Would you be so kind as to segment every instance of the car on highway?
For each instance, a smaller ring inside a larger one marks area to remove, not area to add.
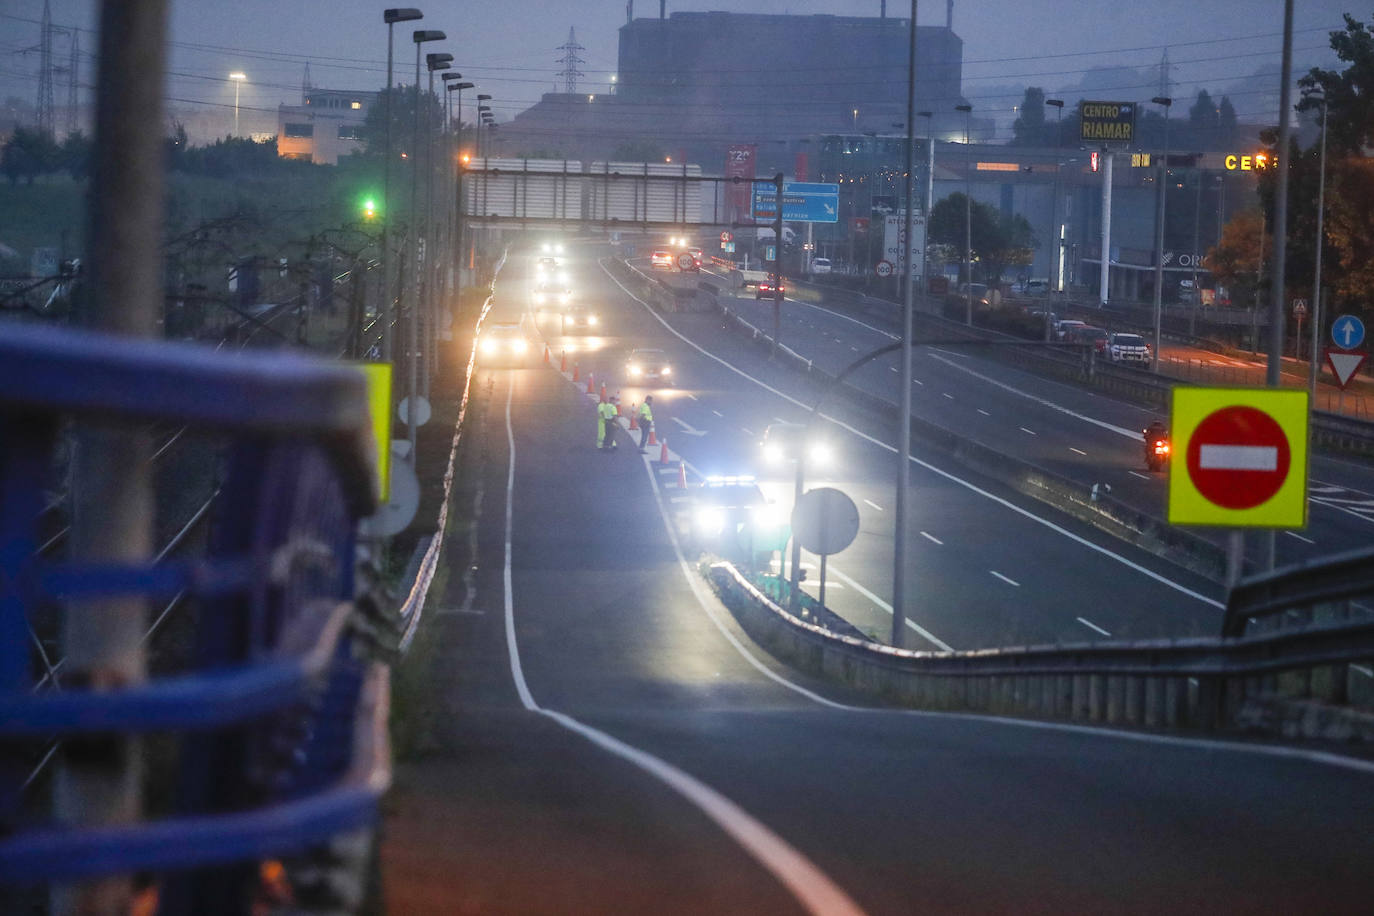
[[[672,270],[675,264],[675,260],[671,252],[660,249],[652,252],[650,260],[652,269],[659,269]]]
[[[631,353],[625,365],[626,376],[634,383],[655,381],[671,386],[672,367],[665,352],[661,349],[647,348],[635,348]]]
[[[559,264],[557,257],[550,255],[542,255],[535,261],[535,271],[536,275],[544,275],[552,273],[558,268]]]
[[[813,470],[826,467],[833,459],[833,448],[827,440],[813,432],[808,435],[808,427],[802,423],[779,422],[767,425],[760,443],[760,452],[764,465],[773,469],[785,467],[790,468],[795,461],[804,456],[809,467]]]
[[[832,269],[832,265],[829,259],[821,257],[811,259],[810,272],[814,275],[827,275],[831,273]]]
[[[495,322],[485,326],[480,332],[478,340],[478,364],[490,366],[502,365],[515,366],[523,366],[528,364],[532,350],[528,337],[522,324],[515,322]]]
[[[546,254],[560,255],[564,253],[565,249],[563,243],[559,242],[544,242],[542,246],[542,251]]]
[[[1113,362],[1141,366],[1148,366],[1151,361],[1151,351],[1149,346],[1141,335],[1132,333],[1117,333],[1111,335],[1107,345],[1107,356]]]
[[[574,296],[573,291],[570,286],[554,282],[537,284],[531,294],[531,303],[537,307],[555,307],[564,308],[572,304]]]
[[[958,298],[966,301],[971,294],[972,303],[981,304],[986,306],[992,304],[992,299],[987,285],[982,283],[963,283],[959,285]]]
[[[1096,353],[1105,353],[1109,337],[1108,332],[1102,328],[1086,325],[1072,328],[1067,337],[1068,342],[1091,345]]]
[[[686,249],[693,257],[697,267],[700,268],[702,264],[704,255],[703,250],[697,247],[690,247]]]
[[[768,500],[753,476],[709,476],[704,483],[692,492],[690,542],[696,550],[710,551],[724,557],[751,560],[760,551],[776,549],[776,543],[787,520],[779,508]]]
[[[1032,279],[1026,283],[1023,291],[1025,295],[1033,297],[1039,297],[1048,295],[1050,288],[1049,281],[1045,279]]]
[[[773,298],[775,294],[775,290],[785,296],[786,292],[785,280],[780,280],[777,274],[773,273],[769,273],[765,279],[759,280],[756,286],[756,299]]]
[[[1054,323],[1055,338],[1059,340],[1064,341],[1068,340],[1070,334],[1074,329],[1088,326],[1085,321],[1070,319],[1062,319]]]
[[[600,321],[599,315],[588,306],[579,304],[570,306],[563,314],[562,328],[564,333],[592,332],[598,329]]]

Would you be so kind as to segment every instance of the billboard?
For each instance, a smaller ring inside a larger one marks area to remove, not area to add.
[[[1133,144],[1136,116],[1136,104],[1131,102],[1090,101],[1084,99],[1080,104],[1080,141],[1094,146],[1109,144]]]
[[[741,144],[728,147],[724,175],[728,179],[741,179],[738,183],[728,184],[725,188],[725,198],[729,217],[732,221],[741,220],[748,216],[751,198],[752,180],[755,176],[757,146],[752,144]]]
[[[884,259],[894,265],[898,272],[902,271],[904,250],[909,251],[912,267],[912,273],[920,273],[922,253],[926,240],[925,214],[918,212],[913,215],[913,237],[911,245],[904,245],[905,227],[905,215],[903,210],[897,213],[887,215],[884,219]]]

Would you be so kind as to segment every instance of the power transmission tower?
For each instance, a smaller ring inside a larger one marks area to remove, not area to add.
[[[310,63],[307,61],[304,68],[304,73],[302,87],[302,95],[301,104],[305,106],[308,94],[312,88],[310,69]]]
[[[37,103],[37,115],[39,131],[50,135],[54,133],[54,103],[52,45],[53,30],[50,7],[50,3],[45,0],[42,16],[39,48],[40,58],[40,70]]]
[[[67,71],[68,80],[66,128],[68,134],[74,133],[78,125],[78,96],[77,92],[78,80],[79,36],[77,30],[73,29],[69,32],[70,40],[70,53]]]
[[[1168,56],[1167,46],[1164,50],[1159,66],[1159,97],[1171,98],[1170,85],[1171,81],[1170,76],[1173,65],[1170,64]]]
[[[576,66],[586,62],[577,56],[577,52],[586,48],[577,43],[575,36],[575,29],[570,27],[569,36],[567,42],[555,49],[564,52],[563,56],[555,62],[561,63],[564,69],[555,75],[565,80],[565,93],[573,94],[577,93],[577,79],[585,75]]]

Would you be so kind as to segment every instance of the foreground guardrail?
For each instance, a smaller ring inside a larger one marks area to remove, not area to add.
[[[345,910],[359,905],[361,881],[334,881],[331,869],[362,870],[367,833],[390,775],[387,733],[388,671],[366,651],[367,624],[353,605],[356,521],[375,509],[375,460],[364,380],[360,372],[288,354],[216,354],[198,347],[7,324],[0,339],[0,734],[6,765],[0,768],[0,893],[127,873],[143,875],[156,890],[160,913],[244,910],[259,888],[258,864],[268,860],[284,861],[294,907]],[[125,565],[93,565],[35,554],[35,525],[60,426],[71,417],[133,427],[150,422],[174,422],[227,439],[226,475],[206,551],[200,558],[153,558]],[[71,602],[106,598],[163,599],[183,593],[195,606],[189,668],[125,688],[103,689],[67,682],[38,691],[26,622],[34,614]],[[154,813],[135,823],[109,825],[49,824],[22,798],[21,771],[13,766],[37,742],[61,742],[86,751],[131,734],[175,742],[175,773],[161,774],[177,786]]]
[[[1249,636],[1082,643],[949,652],[905,650],[833,632],[797,618],[765,595],[730,563],[712,564],[707,578],[749,635],[780,659],[810,673],[871,694],[884,701],[920,709],[1142,727],[1210,731],[1258,730],[1311,737],[1374,741],[1374,714],[1350,709],[1374,704],[1374,684],[1365,674],[1349,672],[1349,666],[1374,658],[1374,616]],[[1315,574],[1305,568],[1284,572],[1291,582]]]

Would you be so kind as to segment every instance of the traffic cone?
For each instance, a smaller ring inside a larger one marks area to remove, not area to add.
[[[566,350],[564,350],[561,355],[560,372],[566,372],[567,370]]]
[[[624,411],[623,406],[620,400],[620,393],[618,391],[615,397],[615,404],[618,417],[624,417]]]
[[[678,485],[682,489],[687,489],[687,482],[685,466],[685,461],[680,460],[679,465]]]
[[[599,397],[600,401],[604,403],[607,399],[607,391],[606,387],[603,382],[600,387],[599,393]]]
[[[551,357],[550,350],[547,344],[545,345],[543,360],[545,364],[551,364]]]
[[[579,380],[579,365],[575,360],[573,367],[573,371],[572,380],[575,382]]]
[[[629,429],[632,430],[638,430],[639,428],[637,421],[637,405],[632,402],[631,409]]]
[[[594,374],[590,372],[588,373],[587,380],[586,394],[593,394],[595,390],[594,387]]]
[[[666,439],[661,442],[661,448],[660,463],[665,465],[669,463],[669,454]],[[651,434],[651,440],[652,438],[652,432]]]

